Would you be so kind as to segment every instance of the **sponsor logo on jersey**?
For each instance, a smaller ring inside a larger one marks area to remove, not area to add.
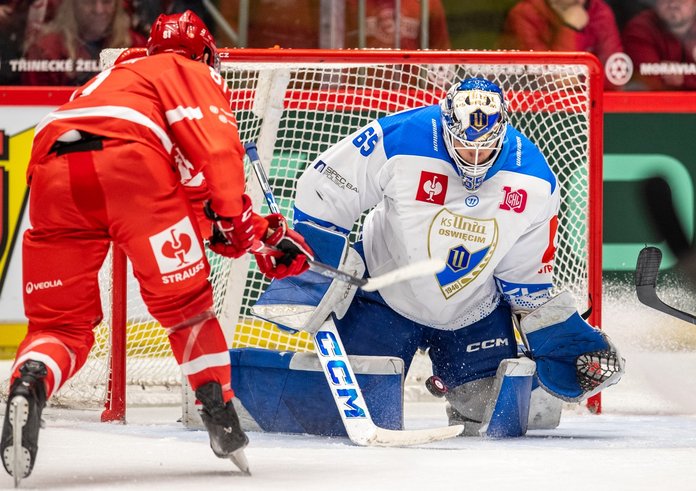
[[[212,114],[216,116],[221,123],[229,124],[236,128],[237,128],[237,124],[236,119],[233,113],[217,106],[212,105],[208,108]]]
[[[424,171],[421,171],[421,174],[415,199],[422,202],[431,203],[439,205],[443,205],[446,197],[448,182],[448,176],[441,174]]]
[[[164,283],[166,284],[186,280],[204,269],[203,252],[195,234],[194,229],[189,217],[185,217],[179,221],[161,232],[150,237],[149,240]]]
[[[453,296],[478,277],[491,260],[499,239],[498,225],[495,219],[482,220],[452,213],[445,208],[436,215],[430,228],[428,246],[432,257],[446,255],[447,267],[435,276],[446,299]]]
[[[466,206],[470,207],[474,207],[478,205],[479,201],[480,201],[478,196],[472,195],[473,196],[468,196],[465,200],[465,202]]]
[[[540,293],[544,296],[548,295],[548,291],[553,285],[550,283],[517,283],[509,282],[496,278],[496,282],[500,291],[504,294],[510,297],[517,297],[528,296]]]
[[[322,174],[333,183],[340,188],[349,190],[358,193],[358,188],[335,170],[335,169],[328,165],[324,161],[320,160],[313,166],[316,171]]]
[[[60,279],[55,279],[57,280],[52,280],[40,282],[27,282],[25,285],[25,291],[27,295],[32,294],[34,291],[58,287],[64,285]]]
[[[500,204],[499,208],[503,210],[513,211],[517,213],[521,213],[526,209],[527,193],[524,189],[512,190],[510,186],[505,186],[503,189],[505,193],[503,200]]]

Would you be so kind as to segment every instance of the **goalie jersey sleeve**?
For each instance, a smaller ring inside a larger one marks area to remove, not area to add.
[[[136,59],[119,64],[99,74],[73,94],[70,102],[45,117],[37,127],[36,132],[48,132],[50,137],[41,139],[42,144],[34,146],[32,161],[38,162],[42,156],[47,155],[51,144],[68,131],[77,130],[110,138],[137,141],[165,154],[180,175],[183,184],[194,189],[190,196],[209,197],[216,212],[224,216],[235,216],[242,212],[241,196],[244,189],[243,150],[239,139],[236,120],[230,109],[230,94],[222,76],[203,63],[188,60],[180,55],[166,53]]]
[[[551,286],[556,225],[559,202],[557,180],[538,148],[516,129],[509,126],[501,154],[476,193],[469,192],[463,185],[443,141],[439,106],[429,106],[395,114],[378,120],[353,133],[321,155],[310,165],[298,181],[295,220],[307,220],[348,233],[363,212],[369,210],[363,221],[362,234],[366,265],[371,276],[377,276],[420,260],[436,257],[446,260],[447,267],[439,273],[388,286],[378,291],[387,304],[400,314],[419,323],[441,329],[459,329],[490,315],[504,295],[516,309],[543,296]]]

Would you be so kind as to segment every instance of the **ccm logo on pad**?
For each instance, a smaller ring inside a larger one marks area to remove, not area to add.
[[[477,342],[467,345],[466,350],[468,352],[474,352],[482,350],[489,349],[501,346],[508,346],[508,339],[497,338],[495,339],[491,339],[480,342]]]

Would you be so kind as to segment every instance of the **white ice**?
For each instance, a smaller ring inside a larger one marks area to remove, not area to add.
[[[557,430],[531,431],[526,437],[512,440],[484,440],[476,438],[461,438],[415,448],[362,448],[351,445],[347,439],[306,436],[251,433],[247,454],[253,476],[248,477],[235,472],[232,464],[211,454],[206,432],[185,430],[177,421],[181,414],[179,407],[129,408],[126,425],[99,423],[99,412],[46,409],[46,427],[41,431],[37,462],[32,475],[21,483],[24,489],[222,490],[398,490],[506,490],[511,489],[568,491],[593,489],[622,490],[696,490],[696,328],[640,306],[631,297],[612,299],[609,294],[604,307],[603,325],[627,358],[627,372],[620,384],[604,392],[602,415],[589,414],[582,406],[566,408]],[[408,404],[406,415],[406,427],[417,428],[447,424],[441,401]],[[0,471],[0,488],[12,488],[12,478]]]

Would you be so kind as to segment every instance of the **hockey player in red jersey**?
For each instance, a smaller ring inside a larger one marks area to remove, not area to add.
[[[174,355],[202,404],[201,413],[216,456],[245,462],[242,450],[249,440],[240,427],[232,402],[230,362],[227,346],[213,308],[212,288],[208,280],[210,268],[203,249],[203,240],[211,235],[211,229],[201,231],[203,201],[212,220],[214,252],[235,258],[252,251],[257,256],[260,269],[270,277],[282,277],[306,271],[311,253],[300,236],[288,228],[281,215],[256,216],[244,188],[243,151],[235,117],[230,113],[229,90],[219,72],[219,60],[215,43],[203,22],[189,10],[183,14],[161,15],[153,25],[145,56],[124,61],[97,75],[73,94],[71,101],[46,116],[37,126],[27,177],[30,187],[30,228],[23,237],[23,282],[28,331],[17,352],[0,448],[5,469],[18,480],[31,474],[36,455],[41,412],[47,399],[83,366],[94,340],[93,329],[102,318],[97,275],[112,242],[129,256],[147,308],[167,331]],[[274,258],[260,257],[270,249]]]

